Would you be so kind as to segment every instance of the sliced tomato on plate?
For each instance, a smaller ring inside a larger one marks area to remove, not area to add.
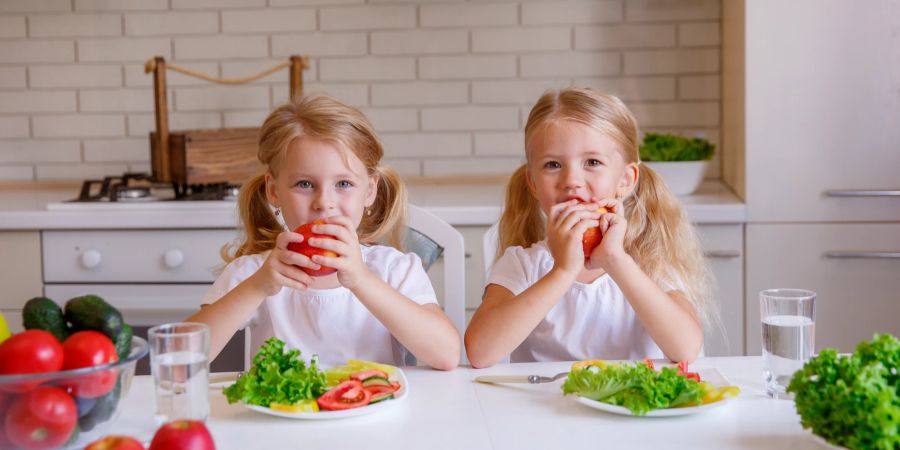
[[[688,365],[687,361],[682,361],[677,364],[678,371],[678,375],[684,376],[685,378],[692,379],[698,382],[702,382],[698,372],[688,372]]]
[[[375,369],[368,370],[357,372],[350,375],[350,379],[355,380],[361,381],[361,382],[374,377],[379,377],[385,379],[389,378],[388,374],[383,371]]]
[[[325,393],[316,400],[321,409],[334,411],[350,409],[360,407],[369,404],[371,397],[371,393],[365,389],[360,381],[356,380],[348,380],[341,383]]]
[[[370,393],[371,397],[369,404],[373,404],[385,400],[392,399],[394,396],[394,392],[397,390],[391,386],[377,385],[373,385],[367,386],[364,389]]]

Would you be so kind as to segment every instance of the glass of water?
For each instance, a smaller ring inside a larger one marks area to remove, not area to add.
[[[186,322],[165,324],[153,327],[149,331],[151,372],[154,379],[155,391],[155,416],[157,425],[177,419],[207,420],[209,412],[208,381],[209,331],[207,324]]]
[[[766,389],[769,396],[773,398],[792,399],[793,395],[785,391],[793,375],[813,355],[815,336],[815,305],[816,293],[808,290],[796,289],[769,289],[760,292],[760,310],[762,326],[762,340]]]

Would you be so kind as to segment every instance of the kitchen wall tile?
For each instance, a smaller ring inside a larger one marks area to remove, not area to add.
[[[325,94],[336,98],[339,100],[354,106],[365,106],[369,104],[369,85],[361,83],[324,83],[316,82],[304,84],[303,91],[305,95],[314,94]],[[284,102],[289,99],[289,86],[275,85],[272,89],[273,104],[276,105]]]
[[[169,0],[75,0],[75,11],[135,11],[158,10],[164,10],[168,9]]]
[[[137,61],[142,62],[153,56],[162,56],[168,60],[171,59],[171,43],[169,38],[129,38],[127,39],[82,39],[77,42],[79,62],[110,62]]]
[[[0,138],[27,138],[30,134],[29,120],[27,116],[0,116]]]
[[[371,30],[405,28],[416,27],[416,7],[405,5],[385,5],[383,6],[367,6],[325,7],[319,9],[319,29],[324,30]]]
[[[122,16],[117,14],[61,14],[59,15],[46,15],[30,16],[28,21],[30,37],[43,37],[120,36],[122,32]]]
[[[170,112],[169,117],[169,130],[181,130],[215,128],[219,128],[223,127],[221,114],[217,112]],[[154,114],[149,113],[130,113],[127,118],[128,136],[139,137],[149,139],[149,133],[156,130]]]
[[[514,132],[477,132],[474,137],[476,155],[497,156],[520,156],[524,155],[524,132],[520,131]]]
[[[38,40],[34,41],[18,40],[10,40],[8,41],[0,41],[0,63],[32,63],[73,62],[75,57],[74,42],[67,40]]]
[[[693,100],[716,100],[720,98],[721,86],[720,77],[717,75],[710,75],[706,76],[685,76],[679,77],[678,84],[678,95],[680,99]]]
[[[370,37],[371,41],[371,53],[379,55],[416,55],[466,53],[469,47],[468,30],[417,30],[415,31],[390,31],[372,32]]]
[[[422,173],[420,160],[416,159],[403,159],[383,158],[380,165],[392,168],[402,176],[407,177],[412,177],[421,176]],[[1,172],[0,176],[2,176]]]
[[[517,25],[519,17],[518,5],[511,4],[494,3],[496,4],[443,4],[423,5],[419,6],[419,19],[421,27],[469,27],[488,26]]]
[[[371,101],[373,106],[398,106],[421,105],[444,105],[465,104],[469,101],[468,84],[464,82],[416,82],[412,83],[379,83],[371,85]]]
[[[692,73],[717,73],[720,68],[720,55],[718,49],[705,49],[701,50],[675,50],[626,52],[624,56],[624,69],[626,74],[669,74]]]
[[[144,62],[139,63],[124,64],[125,82],[126,87],[153,87],[153,74],[144,72]],[[185,75],[174,71],[168,70],[166,73],[166,83],[168,88],[180,86],[194,86],[198,85],[209,86],[209,82],[195,77]],[[191,62],[178,60],[177,65],[182,67],[209,75],[214,76],[220,76],[219,65],[217,62]]]
[[[33,12],[58,12],[71,11],[71,0],[4,0],[0,2],[0,13]]]
[[[396,131],[416,131],[419,127],[419,120],[418,111],[414,109],[399,109],[377,108],[362,108],[361,110],[369,119],[378,133]]]
[[[69,111],[74,112],[76,109],[76,95],[75,91],[15,91],[8,90],[4,91],[0,91],[0,113],[28,113],[51,112],[64,112]]]
[[[522,7],[522,23],[527,25],[532,24],[570,24],[593,23],[609,23],[620,22],[623,17],[622,1],[593,0],[585,1],[559,1],[551,0],[540,2],[523,2]]]
[[[24,16],[0,16],[0,38],[22,38],[26,37],[26,22]]]
[[[576,79],[574,85],[592,87],[616,96],[625,101],[640,100],[674,100],[676,96],[676,82],[675,77],[629,77],[625,78],[582,78]]]
[[[140,112],[145,111],[150,112],[154,111],[154,93],[152,89],[106,89],[104,90],[81,90],[79,93],[79,110],[86,112]],[[172,105],[172,95],[169,91],[169,105]]]
[[[224,127],[250,127],[257,128],[261,126],[269,113],[269,109],[263,109],[265,110],[243,111],[232,111],[223,113],[224,117]]]
[[[319,70],[319,79],[323,81],[369,81],[392,80],[407,80],[414,79],[416,71],[414,58],[408,57],[369,57],[365,58],[346,58],[324,59],[320,61]]]
[[[28,70],[29,83],[32,88],[45,88],[68,87],[72,88],[87,87],[113,87],[122,86],[122,67],[117,64],[78,64],[76,65],[31,65]]]
[[[264,57],[268,56],[268,40],[266,36],[218,36],[214,37],[187,37],[174,39],[175,59],[212,59],[243,58]]]
[[[18,67],[12,66],[14,67],[0,67],[0,88],[23,88],[27,87],[26,76],[26,68],[23,66]]]
[[[361,4],[366,2],[366,0],[269,0],[269,5],[274,7],[293,6],[326,6],[340,4]]]
[[[385,157],[393,158],[414,157],[430,158],[441,156],[463,156],[472,154],[472,141],[470,133],[384,133],[380,136],[385,152]]]
[[[719,19],[721,15],[721,4],[719,0],[628,0],[625,4],[625,17],[627,21],[668,21],[714,19]]]
[[[674,127],[697,126],[718,126],[720,121],[720,110],[718,102],[697,102],[691,103],[682,102],[678,103],[632,103],[628,105],[641,125],[645,127],[663,126]]]
[[[644,24],[640,25],[625,25],[582,27],[575,27],[575,49],[622,49],[668,47],[674,47],[676,43],[676,27],[672,25]]]
[[[270,104],[269,99],[269,89],[265,86],[218,86],[214,87],[185,87],[175,89],[174,109],[181,111],[187,111],[214,110],[268,108]]]
[[[266,0],[171,0],[171,7],[174,9],[191,9],[230,8],[243,8],[260,7],[265,5]]]
[[[33,166],[27,165],[14,165],[6,166],[0,165],[0,180],[5,181],[33,181],[35,177]]]
[[[158,36],[204,34],[214,34],[219,32],[219,16],[216,12],[190,11],[183,12],[143,13],[125,14],[125,34],[137,36]]]
[[[11,141],[0,141],[0,163],[4,164],[9,163],[72,162],[80,162],[81,158],[80,142],[76,140],[15,140]]]
[[[112,137],[125,135],[125,119],[123,114],[67,114],[65,115],[38,115],[32,116],[33,136],[40,137]]]
[[[44,180],[91,179],[101,178],[107,175],[124,173],[128,166],[124,164],[112,164],[108,163],[100,164],[95,163],[93,164],[36,165],[36,179],[40,181]]]
[[[366,33],[359,32],[345,33],[329,32],[331,33],[314,33],[283,35],[275,35],[271,37],[272,52],[273,56],[287,56],[293,54],[316,56],[344,56],[363,55],[367,53],[368,39]]]
[[[616,52],[586,52],[570,53],[535,54],[522,55],[520,59],[521,75],[525,77],[532,77],[595,76],[617,75],[621,73],[621,55]]]
[[[419,78],[424,79],[470,79],[493,78],[512,78],[516,76],[517,70],[517,61],[515,55],[461,55],[459,56],[424,56],[419,58],[418,62]]]
[[[147,162],[150,158],[150,144],[148,139],[132,138],[134,139],[113,139],[93,140],[89,139],[84,141],[84,162]]]
[[[476,53],[499,52],[519,52],[561,50],[570,49],[572,45],[571,40],[571,29],[564,27],[535,27],[531,28],[476,29],[472,31],[472,51]]]
[[[475,130],[501,130],[516,129],[519,125],[518,111],[516,107],[485,106],[470,107],[436,108],[426,108],[422,110],[422,130],[458,130],[462,131]]]
[[[707,23],[687,23],[678,25],[678,42],[680,46],[717,46],[721,44],[720,28],[721,26],[719,22],[711,22]]]
[[[225,11],[221,12],[223,33],[236,33],[259,32],[264,33],[287,32],[295,32],[307,30],[315,30],[317,25],[316,10],[312,9],[264,9],[248,11]]]
[[[489,175],[509,173],[511,168],[516,168],[524,162],[524,154],[521,158],[500,158],[486,157],[478,158],[478,164],[472,164],[471,158],[449,158],[427,159],[423,160],[423,176]]]
[[[549,89],[557,89],[571,85],[571,80],[497,80],[495,81],[478,81],[472,82],[472,102],[478,104],[504,104],[515,103],[533,105],[543,92]]]

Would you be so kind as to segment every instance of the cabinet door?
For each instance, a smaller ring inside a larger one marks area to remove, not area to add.
[[[884,0],[849,2],[840,0],[746,1],[745,77],[746,101],[746,185],[748,217],[751,222],[804,221],[900,221],[900,98],[900,2]]]
[[[759,291],[770,288],[802,288],[817,292],[816,306],[815,349],[834,347],[843,352],[851,352],[860,341],[871,339],[875,332],[900,334],[900,224],[796,224],[758,225],[748,224],[746,236],[747,270],[746,309],[747,353],[757,355],[761,353],[759,302]]]
[[[731,356],[743,354],[743,289],[743,224],[726,224],[724,225],[697,225],[706,259],[715,279],[713,298],[719,302],[721,323],[711,325],[705,334],[704,352],[706,356]]]
[[[3,256],[0,260],[0,286],[2,290],[0,294],[0,309],[13,332],[21,331],[21,309],[25,302],[31,298],[43,295],[43,290],[41,272],[41,247],[39,231],[11,231],[9,232],[0,232],[0,246]]]

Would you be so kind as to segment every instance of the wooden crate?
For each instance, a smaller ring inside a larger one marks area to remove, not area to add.
[[[265,170],[265,166],[260,163],[257,157],[259,128],[226,128],[224,129],[206,129],[173,131],[169,133],[168,172],[171,182],[184,185],[229,182],[233,184],[242,184],[255,175]],[[151,163],[154,168],[160,167],[160,152],[157,146],[156,132],[151,132],[150,138],[152,159]]]

